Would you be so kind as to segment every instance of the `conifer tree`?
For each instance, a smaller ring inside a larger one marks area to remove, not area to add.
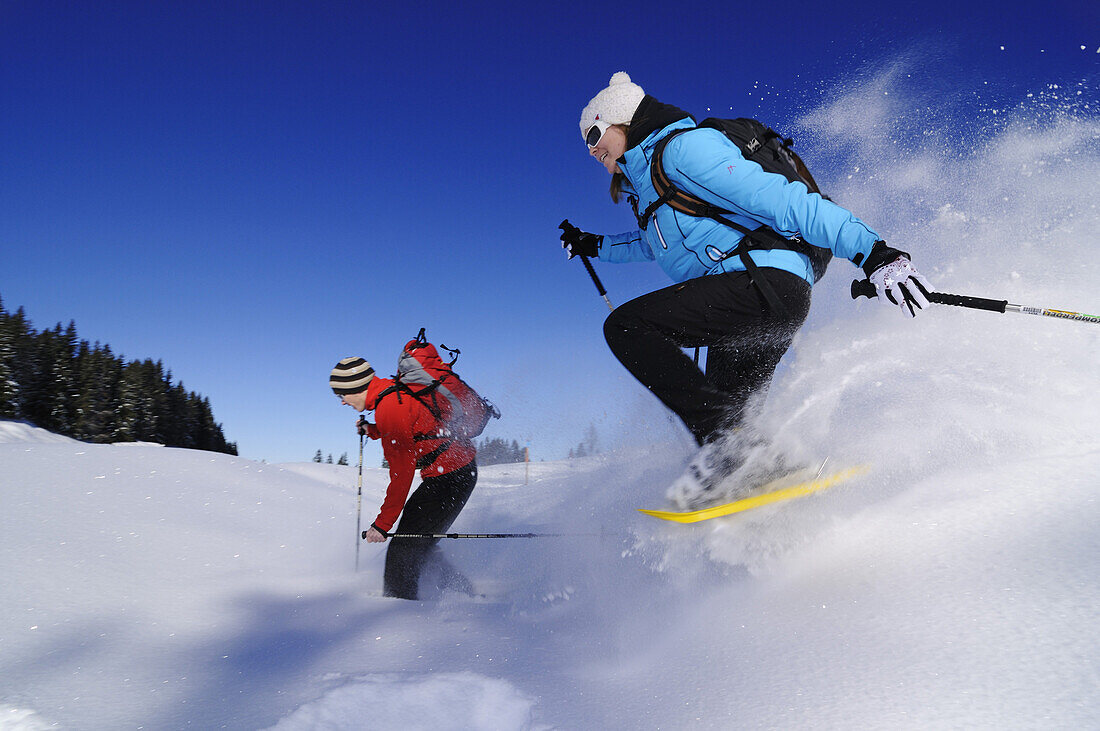
[[[20,419],[28,419],[26,411],[27,388],[34,370],[34,340],[22,306],[14,314],[8,317],[8,333],[13,352],[8,375],[12,384],[11,418]]]
[[[597,430],[594,424],[590,424],[585,433],[584,442],[588,454],[593,455],[598,454],[600,450]]]
[[[171,375],[170,371],[165,375],[164,406],[164,412],[161,419],[161,431],[165,444],[188,448],[194,446],[194,434],[195,420],[193,414],[193,409],[189,406],[186,392],[181,383],[171,385]]]
[[[76,369],[76,358],[78,347],[78,341],[74,322],[70,321],[68,327],[63,331],[59,322],[49,336],[49,375],[48,379],[49,429],[54,432],[67,435],[73,433],[76,411],[76,398],[78,394],[78,387]]]
[[[142,428],[141,424],[144,406],[140,385],[137,361],[122,366],[119,390],[119,397],[114,425],[110,441],[138,441]]]
[[[14,379],[13,366],[15,355],[15,345],[11,322],[11,318],[4,309],[0,299],[0,418],[15,418],[17,410],[16,402],[18,391],[18,385]]]
[[[17,344],[19,355],[17,363],[19,370],[17,379],[20,384],[20,405],[23,418],[43,428],[49,428],[50,399],[49,395],[48,374],[50,366],[48,331],[41,333],[33,333],[28,329],[22,343]]]
[[[109,346],[101,347],[98,342],[89,348],[87,341],[82,341],[78,352],[77,369],[78,395],[75,400],[76,408],[73,437],[84,441],[105,442],[113,432],[121,378],[121,365],[111,352]]]

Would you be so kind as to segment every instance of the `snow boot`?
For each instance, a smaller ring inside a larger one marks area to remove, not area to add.
[[[711,501],[719,492],[718,486],[744,464],[744,453],[729,439],[722,438],[708,443],[702,446],[688,464],[684,471],[672,484],[667,492],[668,498],[677,506],[684,509]]]
[[[776,449],[774,445],[760,438],[741,435],[740,439],[732,436],[704,445],[690,462],[684,472],[667,491],[667,498],[680,510],[694,510],[739,499],[750,496],[759,487],[801,468]]]

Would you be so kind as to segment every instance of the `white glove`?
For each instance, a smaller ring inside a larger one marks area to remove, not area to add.
[[[899,306],[903,312],[915,318],[917,310],[929,305],[927,294],[935,289],[927,279],[916,270],[906,256],[899,256],[892,261],[879,267],[870,273],[868,278],[875,287],[878,298],[885,303]]]

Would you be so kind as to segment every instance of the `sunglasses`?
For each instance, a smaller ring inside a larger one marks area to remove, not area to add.
[[[585,142],[590,149],[596,146],[605,134],[606,130],[610,128],[611,124],[601,121],[596,121],[589,128],[585,136]]]

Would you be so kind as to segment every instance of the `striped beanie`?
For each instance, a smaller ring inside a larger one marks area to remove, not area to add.
[[[360,357],[348,357],[339,361],[331,372],[330,379],[330,386],[336,394],[341,395],[357,393],[366,389],[374,376],[374,370],[367,361]]]

